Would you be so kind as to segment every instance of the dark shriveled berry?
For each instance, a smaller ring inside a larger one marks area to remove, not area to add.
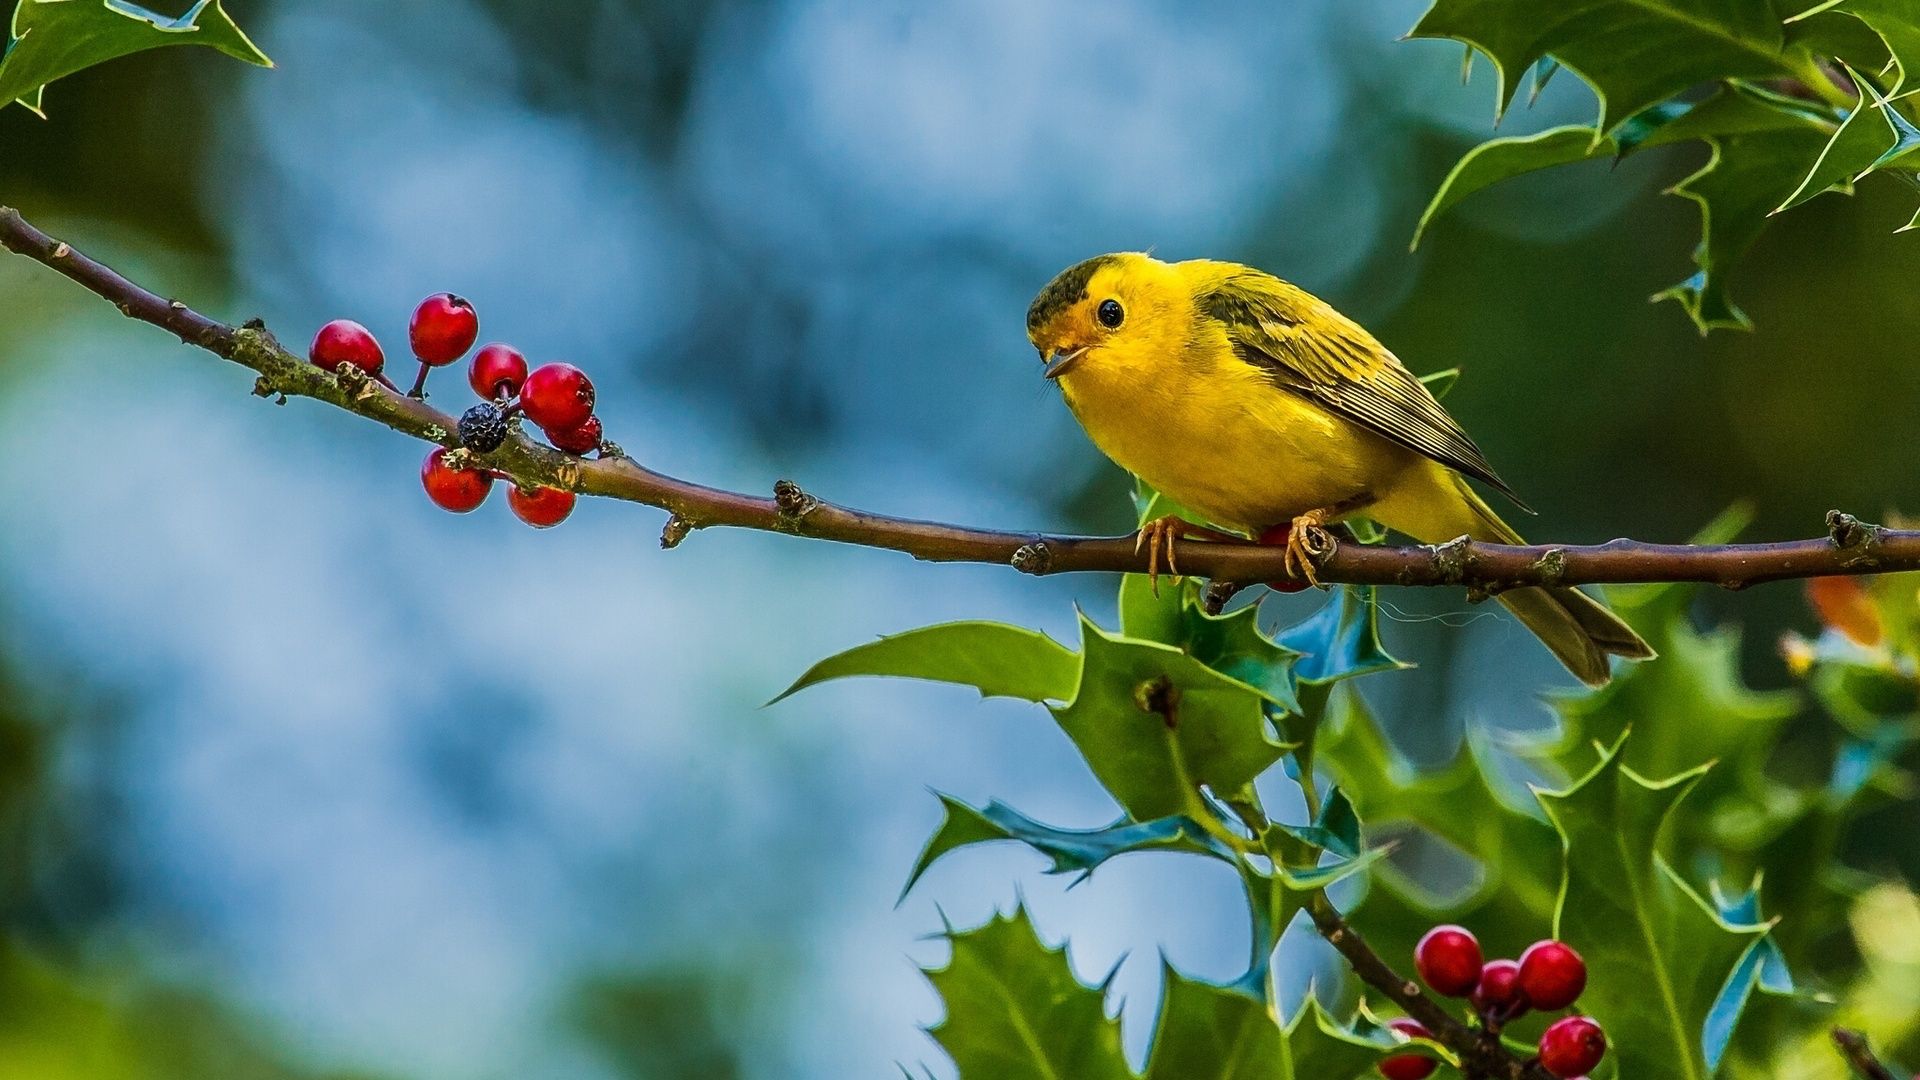
[[[1449,997],[1464,997],[1471,993],[1479,983],[1482,970],[1482,953],[1476,938],[1463,927],[1443,925],[1434,928],[1421,938],[1415,949],[1415,964],[1420,977],[1436,992]]]
[[[1556,1077],[1569,1078],[1582,1077],[1591,1072],[1601,1061],[1607,1048],[1606,1036],[1598,1024],[1585,1016],[1569,1016],[1554,1022],[1541,1036],[1538,1046],[1540,1065]]]
[[[572,512],[577,498],[573,492],[561,489],[538,487],[528,491],[515,486],[509,490],[509,504],[514,513],[525,523],[536,528],[550,528],[565,520]]]
[[[463,413],[458,423],[458,431],[463,445],[479,453],[489,453],[501,446],[508,436],[508,428],[506,420],[500,409],[491,403],[481,403],[470,408]]]
[[[548,438],[556,448],[581,457],[598,449],[603,439],[603,424],[597,416],[589,416],[585,422],[573,429],[547,431]]]
[[[1388,1080],[1424,1080],[1436,1070],[1437,1062],[1434,1058],[1416,1053],[1390,1055],[1384,1058],[1378,1063],[1378,1072]],[[1387,1027],[1411,1038],[1431,1038],[1430,1031],[1417,1021],[1406,1017],[1389,1020]]]
[[[1523,952],[1519,961],[1519,984],[1533,1006],[1546,1012],[1570,1006],[1583,992],[1587,979],[1587,970],[1582,957],[1571,947],[1559,941],[1548,940],[1534,943]]]
[[[436,447],[423,462],[421,477],[423,486],[432,501],[443,509],[456,513],[466,513],[477,509],[484,501],[492,486],[493,478],[489,473],[478,469],[454,469],[444,461],[450,450]]]

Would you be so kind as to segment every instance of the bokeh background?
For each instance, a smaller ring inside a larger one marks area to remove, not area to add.
[[[291,344],[332,316],[367,322],[399,359],[412,303],[443,288],[472,298],[490,339],[591,370],[611,436],[649,466],[751,491],[792,476],[827,498],[881,510],[996,526],[1120,532],[1132,523],[1126,481],[1076,430],[1022,338],[1026,302],[1058,268],[1105,249],[1241,259],[1303,283],[1373,328],[1417,370],[1466,369],[1448,404],[1540,514],[1527,528],[1551,540],[1680,539],[1736,499],[1754,503],[1754,537],[1809,535],[1834,505],[1872,516],[1912,502],[1920,373],[1901,344],[1920,337],[1920,240],[1893,237],[1912,197],[1874,184],[1783,217],[1737,278],[1759,332],[1699,339],[1678,308],[1646,297],[1690,273],[1696,209],[1660,192],[1701,162],[1699,146],[1525,178],[1468,201],[1413,255],[1412,224],[1453,159],[1492,126],[1490,71],[1462,84],[1457,45],[1398,41],[1422,0],[1255,3],[580,0],[570,4],[232,1],[230,9],[280,67],[264,73],[197,50],[164,50],[84,73],[49,90],[51,120],[0,112],[0,201],[147,282],[233,320],[260,314]],[[1237,891],[1225,873],[1124,859],[1069,893],[1025,852],[981,850],[946,860],[897,908],[904,873],[939,815],[930,787],[1068,825],[1101,825],[1114,811],[1042,710],[937,687],[854,682],[759,707],[815,658],[881,633],[956,617],[1004,618],[1072,639],[1074,603],[1111,622],[1112,578],[1030,579],[760,534],[706,532],[663,554],[653,511],[586,503],[562,529],[532,533],[495,504],[456,519],[419,494],[419,445],[312,403],[263,404],[246,375],[124,319],[37,265],[0,259],[0,900],[0,1076],[69,1077],[860,1077],[946,1062],[918,1029],[940,1013],[915,966],[941,960],[941,914],[964,926],[1022,896],[1089,979],[1115,966],[1130,1049],[1145,1045],[1160,954],[1199,976],[1236,975],[1246,947]],[[1470,723],[1529,729],[1549,722],[1538,695],[1565,679],[1505,616],[1445,593],[1389,594],[1389,646],[1421,667],[1369,688],[1414,759],[1443,758]],[[1702,619],[1743,623],[1752,681],[1783,683],[1770,641],[1807,618],[1792,586],[1703,599]],[[1503,133],[1591,119],[1592,95],[1563,75]],[[1312,594],[1271,603],[1275,623],[1311,610]],[[448,406],[468,395],[454,371],[432,387]],[[1314,958],[1289,941],[1293,993]]]

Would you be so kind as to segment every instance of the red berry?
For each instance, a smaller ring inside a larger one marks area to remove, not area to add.
[[[1583,959],[1575,950],[1561,942],[1549,940],[1534,943],[1523,952],[1519,961],[1519,985],[1532,1006],[1549,1011],[1567,1007],[1577,1000],[1586,985],[1587,971]]]
[[[477,395],[488,401],[517,395],[528,373],[528,366],[523,354],[506,344],[495,342],[482,347],[473,357],[469,371],[470,384]]]
[[[1556,1021],[1547,1028],[1540,1038],[1538,1049],[1541,1066],[1556,1077],[1573,1078],[1585,1076],[1601,1062],[1607,1048],[1607,1041],[1601,1026],[1585,1016],[1569,1016]]]
[[[310,345],[309,358],[313,364],[329,371],[337,371],[342,364],[351,363],[370,375],[379,374],[384,364],[384,354],[376,339],[364,326],[351,320],[340,319],[329,322],[320,328]]]
[[[454,469],[443,460],[451,452],[445,448],[437,448],[427,456],[421,470],[421,481],[431,500],[443,509],[457,513],[466,513],[477,509],[485,500],[493,482],[492,476],[486,471],[476,468]]]
[[[413,352],[422,362],[434,366],[441,366],[455,361],[471,347],[477,336],[478,326],[476,313],[469,301],[450,293],[437,293],[423,300],[412,314],[409,331]]]
[[[1434,1058],[1418,1054],[1397,1054],[1381,1059],[1377,1069],[1386,1080],[1424,1080],[1434,1072],[1438,1064]],[[1405,1016],[1388,1021],[1388,1027],[1411,1038],[1431,1038],[1430,1031],[1417,1021]]]
[[[528,493],[516,485],[509,489],[508,497],[510,506],[515,514],[524,522],[536,528],[550,528],[565,520],[574,508],[576,497],[573,492],[555,488],[539,487]]]
[[[1284,546],[1289,539],[1291,528],[1290,523],[1283,523],[1264,530],[1257,536],[1257,542],[1262,545],[1273,546]],[[1266,582],[1267,587],[1275,591],[1289,593],[1303,591],[1311,586],[1305,580],[1284,579]]]
[[[1531,1003],[1519,984],[1520,965],[1512,959],[1497,959],[1484,963],[1479,983],[1470,996],[1471,1003],[1483,1018],[1496,1019],[1503,1023],[1515,1019],[1528,1011]]]
[[[569,430],[579,427],[592,415],[595,398],[593,385],[584,372],[570,364],[550,363],[533,370],[526,378],[520,392],[521,406],[527,417],[548,432]]]
[[[599,449],[603,436],[603,424],[597,416],[589,416],[585,422],[572,429],[546,431],[549,439],[556,448],[575,455],[584,455]]]
[[[1463,997],[1471,993],[1480,981],[1483,964],[1481,950],[1476,938],[1461,926],[1443,925],[1432,929],[1419,941],[1415,951],[1415,964],[1420,977],[1435,991],[1446,996]]]

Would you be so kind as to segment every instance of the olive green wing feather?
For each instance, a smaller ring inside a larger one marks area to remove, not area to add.
[[[1496,473],[1479,448],[1419,380],[1366,331],[1311,294],[1270,275],[1245,269],[1208,286],[1197,297],[1200,311],[1222,323],[1238,357],[1266,372],[1279,388],[1301,395],[1387,438],[1498,489],[1524,509],[1530,509]]]

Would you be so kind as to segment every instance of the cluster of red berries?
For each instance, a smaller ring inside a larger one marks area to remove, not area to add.
[[[1473,934],[1460,926],[1444,925],[1430,930],[1417,945],[1414,964],[1422,980],[1439,995],[1468,998],[1485,1030],[1497,1033],[1502,1026],[1531,1010],[1554,1011],[1572,1006],[1586,986],[1587,972],[1583,958],[1567,944],[1551,940],[1536,942],[1523,952],[1519,960],[1499,959],[1483,962],[1481,947]],[[1602,1027],[1586,1016],[1571,1014],[1548,1025],[1538,1043],[1538,1064],[1557,1078],[1583,1078],[1600,1063],[1608,1046]],[[1389,1080],[1424,1080],[1437,1068],[1434,1059],[1422,1055],[1398,1054],[1383,1059],[1378,1069]],[[1410,1038],[1432,1038],[1426,1027],[1408,1017],[1392,1020],[1389,1026]]]
[[[458,425],[462,446],[477,453],[489,453],[507,441],[510,416],[522,414],[539,426],[555,448],[580,456],[601,448],[604,428],[594,412],[595,390],[585,373],[568,363],[548,363],[530,371],[525,356],[507,344],[491,343],[474,354],[469,369],[469,384],[484,401],[463,413]],[[410,345],[421,366],[409,396],[423,397],[429,371],[461,359],[478,337],[478,317],[469,301],[450,293],[438,293],[420,302],[409,323]],[[438,448],[428,455],[421,469],[422,484],[433,503],[453,513],[467,513],[480,507],[501,472],[449,461],[450,449]],[[391,389],[398,390],[383,372],[384,354],[376,338],[360,323],[342,319],[321,326],[309,349],[310,362],[332,372],[350,364]],[[576,498],[573,492],[549,487],[522,488],[516,484],[508,491],[509,506],[522,521],[539,529],[557,525],[571,514]]]

